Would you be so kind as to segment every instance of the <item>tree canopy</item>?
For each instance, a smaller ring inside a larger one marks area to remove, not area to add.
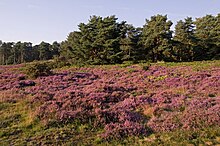
[[[174,32],[170,27],[174,24],[168,19],[167,15],[156,15],[146,20],[145,24],[141,27],[136,28],[131,24],[129,24],[125,21],[118,22],[118,18],[114,15],[105,17],[97,16],[91,16],[87,23],[80,23],[78,26],[78,31],[70,32],[66,40],[60,43],[56,42],[56,41],[51,44],[43,41],[39,44],[33,46],[31,42],[6,42],[0,41],[0,65],[15,64],[34,61],[35,60],[47,60],[51,59],[55,56],[63,59],[61,60],[73,64],[79,65],[86,64],[112,64],[121,63],[125,61],[139,62],[144,61],[150,61],[154,62],[161,61],[190,61],[203,60],[220,59],[220,14],[216,15],[218,16],[208,15],[195,19],[188,17],[183,20],[179,20],[175,26]]]
[[[157,15],[156,16],[152,16],[150,20],[146,19],[146,23],[143,28],[142,37],[141,42],[146,51],[146,52],[149,57],[148,59],[152,60],[153,62],[164,60],[167,56],[165,52],[170,51],[169,49],[171,48],[170,44],[172,36],[172,32],[170,29],[171,25],[172,27],[172,22],[167,20],[167,16]]]

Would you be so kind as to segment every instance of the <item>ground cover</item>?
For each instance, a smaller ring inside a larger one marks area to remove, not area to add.
[[[70,145],[130,145],[161,145],[190,144],[199,145],[197,144],[211,145],[220,144],[220,61],[206,61],[202,62],[174,63],[160,63],[150,64],[123,65],[90,66],[86,67],[71,67],[58,69],[54,69],[52,75],[39,77],[35,79],[29,78],[23,71],[24,65],[4,66],[0,66],[0,145],[22,145],[26,144],[39,145],[63,144]]]

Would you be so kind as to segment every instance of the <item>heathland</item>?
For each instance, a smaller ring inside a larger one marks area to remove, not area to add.
[[[36,77],[26,71],[33,65],[25,64],[5,66],[0,66],[0,145],[105,145],[185,145],[189,144],[194,145],[215,145],[220,144],[220,61],[197,61],[199,62],[176,63],[167,63],[163,62],[153,63],[106,65],[72,66],[52,69],[42,74],[35,73]]]

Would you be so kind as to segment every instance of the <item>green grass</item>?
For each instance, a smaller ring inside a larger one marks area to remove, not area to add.
[[[180,63],[172,62],[163,62],[153,63],[153,65],[157,65],[169,67],[184,66],[188,66],[192,67],[192,69],[197,71],[207,69],[213,67],[220,67],[220,61],[218,60],[214,60],[212,61],[202,61],[186,62],[178,62]]]

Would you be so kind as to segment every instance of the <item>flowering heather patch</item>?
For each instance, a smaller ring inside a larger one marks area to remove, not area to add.
[[[165,131],[173,131],[179,129],[196,129],[209,126],[220,126],[220,67],[216,66],[212,66],[204,70],[200,70],[196,71],[189,66],[182,66],[168,67],[156,65],[152,65],[147,70],[143,70],[141,66],[135,65],[126,67],[112,66],[107,67],[103,66],[76,68],[71,68],[67,70],[56,71],[52,76],[43,76],[33,80],[29,80],[25,74],[8,70],[8,66],[0,68],[0,91],[1,101],[8,101],[5,99],[18,98],[32,97],[30,103],[39,103],[34,115],[48,125],[51,120],[56,122],[67,123],[78,121],[82,124],[89,124],[96,129],[102,127],[105,131],[100,135],[104,138],[121,138],[127,136],[137,136],[146,135],[152,130],[156,132]]]

